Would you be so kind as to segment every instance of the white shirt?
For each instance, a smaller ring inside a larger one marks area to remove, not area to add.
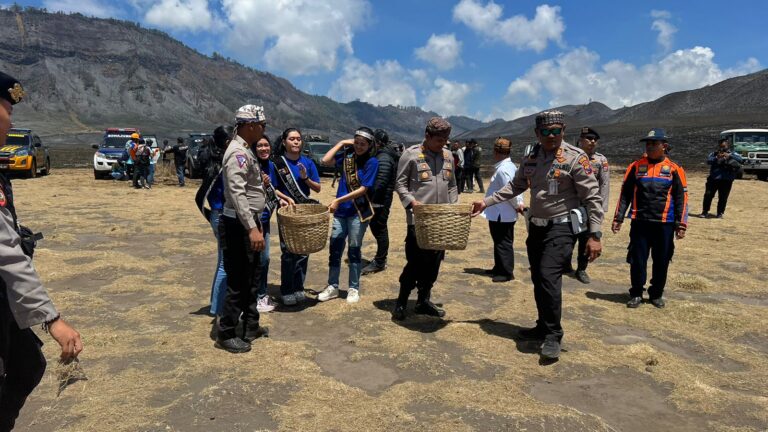
[[[462,147],[457,150],[458,162],[457,166],[461,168],[463,168],[464,164],[464,151],[465,147]]]
[[[517,218],[517,211],[514,209],[523,203],[522,193],[513,199],[488,207],[484,210],[482,214],[488,221],[501,222],[514,222]],[[506,158],[496,163],[495,167],[495,171],[491,178],[490,183],[484,196],[488,197],[511,182],[515,175],[517,168],[510,158]]]

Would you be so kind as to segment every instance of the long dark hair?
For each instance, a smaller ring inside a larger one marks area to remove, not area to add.
[[[252,150],[257,159],[262,166],[262,167],[269,163],[269,162],[273,157],[273,152],[272,143],[268,135],[264,134],[261,138],[254,143],[252,147]],[[262,139],[266,140],[270,147],[270,157],[265,160],[259,159],[257,148],[258,142],[262,140]]]
[[[298,132],[302,140],[302,150],[303,148],[303,135],[300,129],[294,127],[290,127],[285,129],[281,135],[279,144],[277,142],[275,147],[272,148],[277,151],[273,152],[276,156],[281,156],[286,153],[285,142],[288,136],[292,132]]]
[[[368,150],[365,154],[358,156],[359,161],[364,163],[366,160],[375,154],[375,141],[362,136],[360,137],[367,140],[369,144]],[[365,126],[361,126],[356,129],[356,131],[361,131],[370,134],[371,136],[375,136],[373,130]],[[350,150],[354,153],[354,148]],[[354,136],[358,136],[357,134]]]

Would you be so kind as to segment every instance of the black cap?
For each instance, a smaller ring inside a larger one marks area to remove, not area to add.
[[[26,94],[18,80],[0,71],[0,98],[4,99],[13,105],[21,101]]]
[[[389,143],[389,139],[388,134],[385,130],[381,129],[376,129],[374,132],[374,138],[377,143],[381,145],[385,145]]]
[[[593,129],[589,127],[582,127],[581,130],[580,136],[583,137],[592,137],[595,139],[599,140],[600,138],[599,134]]]

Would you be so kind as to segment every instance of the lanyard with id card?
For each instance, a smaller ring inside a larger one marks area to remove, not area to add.
[[[559,182],[558,178],[560,177],[560,169],[552,167],[548,176],[548,195],[557,195],[559,191]]]

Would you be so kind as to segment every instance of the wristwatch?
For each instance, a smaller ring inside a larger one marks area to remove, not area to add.
[[[594,232],[590,233],[590,235],[599,241],[602,237],[602,232],[600,231],[596,231],[598,232]]]

